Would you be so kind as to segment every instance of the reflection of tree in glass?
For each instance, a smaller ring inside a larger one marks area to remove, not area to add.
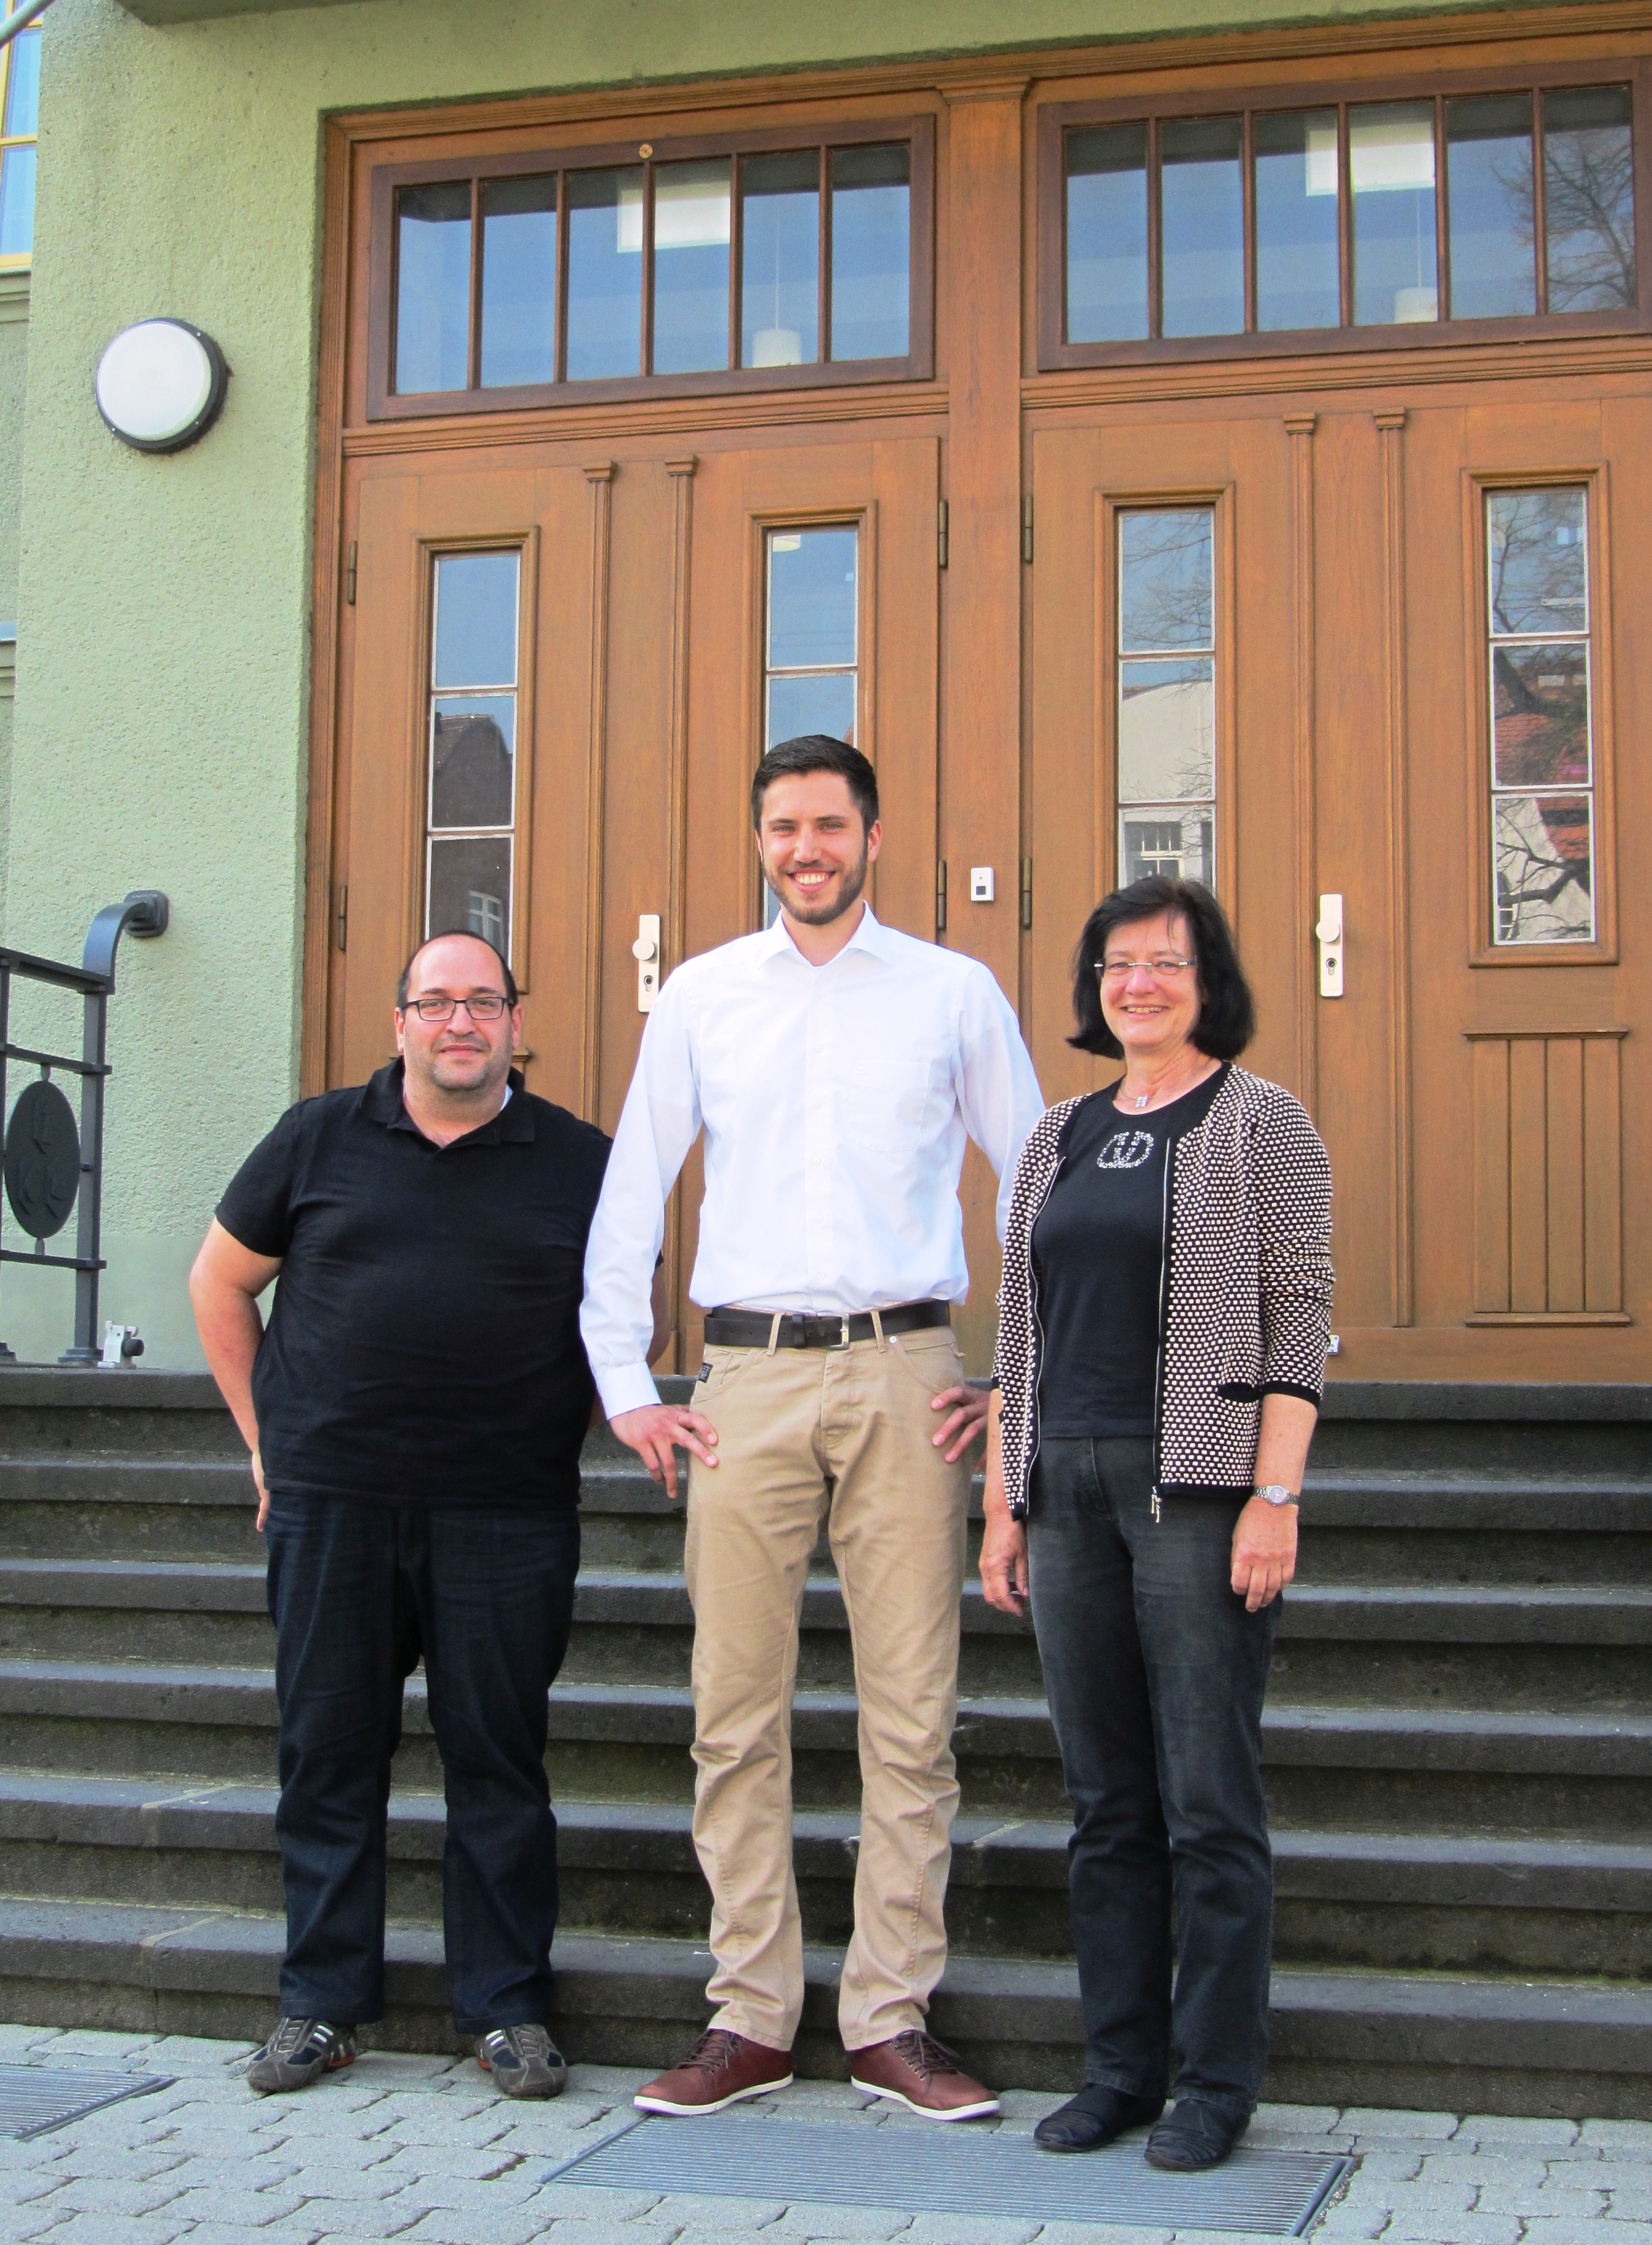
[[[1549,130],[1545,139],[1545,193],[1548,257],[1548,309],[1553,313],[1593,309],[1632,309],[1636,302],[1633,193],[1633,153],[1628,131],[1610,125],[1598,129]],[[1533,248],[1534,219],[1529,149],[1500,153],[1487,166],[1504,199],[1505,223],[1512,238]]]
[[[1504,797],[1498,804],[1496,846],[1499,933],[1500,941],[1588,939],[1593,935],[1588,803],[1586,797]]]
[[[1581,632],[1587,628],[1587,554],[1583,492],[1574,489],[1493,492],[1488,499],[1488,556],[1490,566],[1493,635]]]
[[[1633,307],[1635,302],[1632,146],[1628,129],[1610,127],[1548,134],[1546,146],[1546,196],[1549,243],[1549,303],[1551,311]]]
[[[1160,650],[1209,648],[1213,643],[1212,522],[1209,509],[1132,511],[1121,518],[1121,642],[1124,650]]]

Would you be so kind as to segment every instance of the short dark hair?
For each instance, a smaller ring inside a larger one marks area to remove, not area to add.
[[[1195,961],[1201,1006],[1190,1041],[1207,1055],[1223,1061],[1236,1060],[1254,1036],[1256,1022],[1253,996],[1241,967],[1229,924],[1216,898],[1204,884],[1152,874],[1111,892],[1091,912],[1073,958],[1073,1002],[1078,1033],[1067,1040],[1075,1048],[1101,1056],[1120,1057],[1123,1049],[1103,1017],[1096,966],[1103,959],[1106,942],[1114,930],[1166,914],[1181,918],[1188,930]]]
[[[441,931],[424,939],[410,956],[398,978],[396,1003],[399,1010],[405,1010],[409,1000],[410,975],[423,951],[432,944],[452,936],[460,936],[480,944],[491,952],[498,964],[508,1004],[513,1008],[520,1000],[518,986],[509,964],[495,945],[488,939],[470,929],[459,928]]]
[[[879,817],[877,783],[873,765],[858,749],[841,739],[821,734],[799,736],[774,745],[761,760],[754,776],[751,790],[751,809],[753,827],[760,831],[762,804],[768,786],[779,777],[817,771],[834,772],[843,777],[867,829]]]

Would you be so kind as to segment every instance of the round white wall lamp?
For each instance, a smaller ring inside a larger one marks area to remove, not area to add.
[[[112,431],[125,444],[141,451],[165,452],[184,449],[203,436],[218,417],[223,404],[230,370],[218,344],[201,330],[181,320],[155,317],[126,328],[107,345],[98,365],[94,390],[100,415]]]

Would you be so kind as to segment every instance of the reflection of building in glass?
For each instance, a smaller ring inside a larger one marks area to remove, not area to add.
[[[1593,940],[1593,786],[1586,492],[1580,488],[1494,492],[1486,496],[1494,916],[1493,939],[1500,945]]]
[[[483,937],[502,952],[505,947],[505,919],[504,898],[472,889],[469,893],[466,923],[469,932]]]
[[[1214,883],[1215,714],[1213,510],[1205,508],[1132,510],[1119,517],[1118,792],[1120,805],[1120,879],[1126,883],[1154,872]]]

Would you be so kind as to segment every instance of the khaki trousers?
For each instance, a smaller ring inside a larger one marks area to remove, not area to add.
[[[951,1333],[938,1328],[827,1350],[711,1349],[693,1401],[719,1430],[718,1468],[690,1464],[686,1569],[694,1616],[695,1846],[712,1894],[713,2023],[782,2051],[793,2046],[803,2002],[802,1935],[792,1861],[791,1727],[802,1600],[810,1555],[824,1520],[850,1620],[859,1710],[858,1742],[863,1794],[853,1932],[842,1973],[838,2021],[850,2052],[920,2025],[946,1959],[943,1908],[958,1788],[952,1752],[969,1475],[967,1461],[949,1467],[931,1440],[944,1416],[931,1410],[931,1397],[964,1377]]]

